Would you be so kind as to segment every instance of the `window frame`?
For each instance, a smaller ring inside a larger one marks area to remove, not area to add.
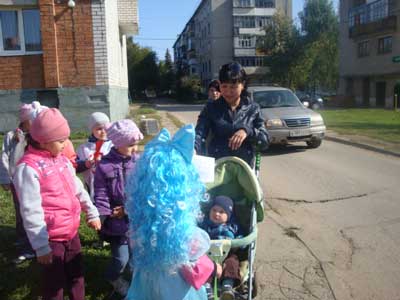
[[[387,54],[392,53],[393,49],[393,36],[383,36],[385,37],[378,38],[378,42],[377,53],[379,55],[383,55]],[[385,40],[389,40],[391,41],[390,45],[390,49],[389,50],[385,50]],[[382,40],[382,52],[380,45]]]
[[[0,21],[0,57],[9,56],[15,56],[34,55],[41,54],[43,53],[43,45],[40,46],[42,46],[42,50],[40,51],[26,51],[24,26],[23,13],[24,10],[40,10],[36,7],[28,7],[24,8],[1,8],[0,11],[13,11],[17,12],[18,32],[18,36],[20,43],[21,50],[4,50],[3,37],[2,27]],[[39,30],[41,30],[40,27]]]
[[[360,42],[359,42],[357,46],[357,54],[358,58],[361,58],[370,56],[370,42],[369,40],[365,40]]]

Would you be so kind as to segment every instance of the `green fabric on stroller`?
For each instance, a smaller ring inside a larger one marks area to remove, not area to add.
[[[224,157],[216,161],[214,182],[207,185],[207,191],[211,197],[222,195],[229,196],[234,202],[234,213],[242,229],[245,230],[245,236],[241,238],[230,240],[212,240],[208,254],[215,262],[222,263],[228,255],[231,248],[245,248],[248,252],[248,260],[242,261],[241,265],[242,282],[248,283],[247,299],[251,299],[255,296],[252,290],[253,280],[253,266],[255,254],[255,247],[257,236],[257,223],[263,221],[264,215],[263,193],[258,180],[253,169],[250,168],[248,164],[239,158],[235,157]],[[204,212],[209,210],[209,207],[204,207]]]

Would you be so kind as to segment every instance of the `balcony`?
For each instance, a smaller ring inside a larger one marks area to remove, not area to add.
[[[374,2],[355,7],[349,10],[349,38],[355,38],[366,35],[377,33],[381,33],[392,32],[396,30],[397,26],[397,17],[394,13],[389,0],[379,0]]]

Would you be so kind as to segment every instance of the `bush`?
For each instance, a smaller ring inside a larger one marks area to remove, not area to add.
[[[194,100],[197,100],[201,94],[201,84],[200,79],[196,76],[182,76],[178,81],[176,93],[177,99],[182,102],[190,102]]]

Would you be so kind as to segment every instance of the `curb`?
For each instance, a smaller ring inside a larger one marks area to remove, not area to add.
[[[367,150],[376,152],[397,157],[400,157],[400,153],[395,152],[376,147],[370,145],[357,142],[349,140],[342,138],[326,135],[324,139],[335,142],[352,146]]]

